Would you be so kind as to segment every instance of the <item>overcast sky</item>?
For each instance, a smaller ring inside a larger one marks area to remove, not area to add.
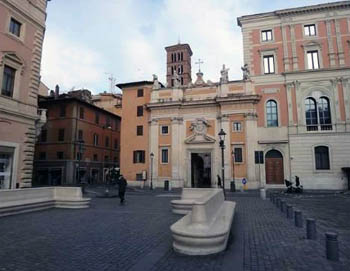
[[[205,80],[218,81],[222,64],[229,68],[229,80],[242,79],[240,68],[243,64],[241,30],[237,23],[237,17],[245,15],[253,14],[281,9],[337,1],[308,0],[295,0],[291,1],[279,0],[125,0],[54,0],[48,3],[45,39],[44,43],[41,74],[43,82],[52,90],[57,83],[61,86],[62,91],[81,88],[90,89],[94,94],[109,90],[109,74],[113,74],[117,83],[122,83],[143,80],[152,80],[152,74],[157,74],[160,81],[165,83],[166,61],[166,54],[164,47],[177,44],[179,40],[190,45],[193,51],[192,62],[192,79],[199,68],[195,63],[200,57],[204,62],[201,67]]]

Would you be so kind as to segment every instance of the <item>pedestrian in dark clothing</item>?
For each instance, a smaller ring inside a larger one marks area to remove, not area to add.
[[[122,176],[124,175],[120,175],[118,183],[119,192],[120,204],[124,204],[126,188],[127,186],[127,180]]]
[[[217,176],[218,182],[218,186],[221,187],[221,178],[218,174]]]

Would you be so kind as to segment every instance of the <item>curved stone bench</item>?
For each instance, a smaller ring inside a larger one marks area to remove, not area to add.
[[[192,209],[193,204],[195,200],[204,196],[213,191],[213,188],[183,188],[181,195],[181,199],[177,200],[172,200],[171,203],[172,208],[172,212],[176,214],[188,214]]]
[[[44,187],[42,188],[31,188],[7,190],[0,190],[0,216],[4,216],[17,214],[36,211],[51,208],[88,208],[90,203],[90,198],[83,198],[81,188],[79,187]]]
[[[226,247],[231,227],[236,203],[229,201],[224,201],[224,197],[222,189],[212,189],[212,191],[199,199],[194,200],[193,204],[192,211],[171,226],[171,229],[174,240],[173,245],[174,250],[180,253],[190,255],[206,255],[216,253],[223,251]]]

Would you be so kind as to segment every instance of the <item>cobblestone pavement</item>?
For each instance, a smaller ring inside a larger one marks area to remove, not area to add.
[[[337,228],[343,241],[340,262],[335,263],[325,259],[325,250],[321,238],[315,241],[305,239],[305,228],[296,228],[291,220],[287,219],[269,200],[263,201],[254,193],[228,193],[228,199],[237,201],[232,231],[227,250],[216,255],[196,257],[177,254],[171,248],[172,239],[169,227],[182,216],[171,214],[170,201],[179,194],[160,191],[134,190],[127,195],[127,205],[119,206],[117,198],[93,198],[89,209],[74,210],[56,209],[0,218],[0,270],[18,270],[22,271],[35,270],[155,270],[349,270],[350,262],[348,226],[350,209],[349,198],[327,197],[320,201],[288,198],[291,202],[297,201],[302,209],[308,210],[318,221],[318,225],[328,227]],[[339,216],[334,215],[337,210],[339,204],[342,208]]]

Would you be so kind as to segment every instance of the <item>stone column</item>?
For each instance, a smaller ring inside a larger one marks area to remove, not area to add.
[[[172,185],[175,187],[183,187],[183,175],[180,173],[184,170],[181,164],[181,160],[184,156],[183,152],[183,148],[182,144],[183,140],[181,133],[181,127],[183,123],[183,118],[175,117],[172,120],[171,128],[172,134],[171,155],[172,175]]]
[[[149,151],[147,159],[150,159],[150,154],[152,151],[154,155],[153,162],[153,187],[156,187],[156,183],[158,179],[158,171],[159,151],[159,147],[158,149],[159,141],[159,129],[158,120],[156,119],[152,119],[149,124]],[[149,160],[150,161],[149,166],[149,172],[148,177],[150,183],[151,173],[151,161]]]

